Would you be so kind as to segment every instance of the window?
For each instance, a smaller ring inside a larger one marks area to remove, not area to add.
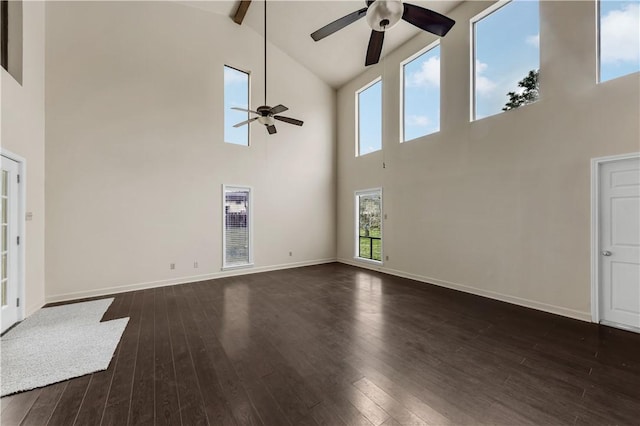
[[[429,47],[424,51],[402,63],[402,78],[403,86],[402,117],[403,123],[401,141],[403,142],[440,131],[440,46],[437,44]]]
[[[382,189],[372,189],[370,190],[360,191],[356,192],[355,202],[356,220],[356,258],[374,261],[382,263]]]
[[[356,93],[357,115],[357,146],[356,155],[360,156],[382,149],[382,80],[378,78],[360,90]]]
[[[251,189],[247,187],[227,186],[223,186],[223,253],[224,257],[223,262],[223,268],[228,268],[240,266],[247,266],[252,264],[251,223]]]
[[[0,0],[0,65],[20,84],[22,84],[23,64],[23,4],[22,0]]]
[[[602,82],[640,71],[640,1],[623,1],[601,0],[598,2],[599,8],[599,81]]]
[[[236,124],[245,121],[249,119],[249,113],[240,111],[230,109],[234,107],[249,109],[249,74],[234,68],[224,65],[224,141],[228,143],[246,146],[249,146],[249,125],[237,127],[232,127]]]
[[[473,84],[472,119],[479,119],[535,102],[538,98],[539,44],[539,1],[514,0],[509,2],[499,2],[471,20],[473,31],[473,55],[472,78]]]

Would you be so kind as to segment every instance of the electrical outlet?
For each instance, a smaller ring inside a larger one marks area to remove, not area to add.
[[[384,217],[385,221],[387,219],[387,215],[385,212]]]
[[[170,263],[170,269],[173,270],[175,269],[175,263]]]
[[[388,261],[389,260],[389,256],[387,256],[389,255],[385,256],[385,260]]]
[[[192,267],[197,268],[198,268],[198,262],[196,261],[194,261],[194,266]]]
[[[292,252],[290,250],[289,254],[290,258],[292,256]]]

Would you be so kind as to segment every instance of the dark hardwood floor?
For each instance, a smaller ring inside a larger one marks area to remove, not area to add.
[[[200,425],[294,425],[545,424],[640,424],[640,335],[573,320],[462,293],[339,264],[331,264],[118,294],[103,319],[131,317],[108,370],[2,399],[1,425]]]

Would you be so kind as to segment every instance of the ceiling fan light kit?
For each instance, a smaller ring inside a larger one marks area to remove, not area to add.
[[[397,0],[366,0],[367,7],[351,13],[330,23],[311,34],[312,39],[316,42],[340,30],[365,16],[368,24],[372,28],[364,66],[372,65],[378,63],[381,55],[385,32],[395,26],[403,20],[423,30],[441,37],[445,36],[455,23],[455,21],[445,16],[431,10]]]
[[[371,3],[367,10],[366,17],[367,22],[372,30],[382,32],[390,29],[397,25],[400,21],[404,12],[403,5],[401,0],[378,0]]]

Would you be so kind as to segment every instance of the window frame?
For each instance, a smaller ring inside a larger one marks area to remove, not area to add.
[[[377,188],[372,188],[354,191],[354,225],[355,230],[354,235],[354,258],[355,260],[380,266],[384,264],[384,222],[385,216],[384,212],[383,189],[382,187],[375,187]],[[359,248],[360,240],[359,229],[359,197],[368,195],[380,195],[380,256],[381,260],[378,260],[363,258],[359,256]]]
[[[254,201],[253,192],[253,187],[246,185],[240,185],[222,184],[222,266],[221,270],[229,270],[253,267],[254,265],[253,218]],[[231,263],[227,262],[226,253],[226,213],[225,209],[226,199],[226,192],[247,191],[248,193],[249,207],[247,216],[248,238],[248,263]]]
[[[224,83],[224,72],[226,68],[239,72],[243,73],[247,75],[247,108],[250,109],[251,107],[251,71],[224,63],[223,66],[223,95],[222,99],[223,105],[223,114],[228,113],[224,107],[225,101],[226,89]],[[225,134],[224,119],[224,114],[223,116],[223,141],[225,144],[234,145],[240,147],[251,147],[251,129],[250,124],[248,124],[247,133],[247,144],[243,145],[231,142],[226,141]],[[247,118],[248,120],[251,116],[249,112],[247,112]]]
[[[602,17],[601,10],[602,0],[595,0],[596,40],[596,83],[597,85],[628,76],[629,75],[636,74],[640,73],[640,69],[634,72],[629,73],[625,74],[603,81],[601,73],[602,67],[601,57],[602,49],[601,42],[602,38],[601,35]]]
[[[355,157],[359,157],[374,153],[375,152],[382,151],[383,147],[382,146],[384,131],[383,116],[384,118],[383,109],[384,105],[383,96],[384,84],[382,79],[382,75],[380,75],[359,89],[355,91],[355,142]],[[381,139],[381,145],[380,149],[369,153],[360,154],[360,104],[359,95],[379,82],[381,83],[381,115],[380,119]]]
[[[476,117],[476,42],[477,38],[476,25],[478,22],[501,9],[514,1],[515,0],[500,0],[478,13],[469,20],[470,26],[469,32],[470,36],[470,94],[470,122],[480,120],[502,114],[509,111],[502,111],[479,118]],[[541,69],[540,56],[540,49],[538,46],[538,73]],[[542,98],[542,94],[540,90],[538,99],[535,103],[539,102]],[[539,5],[542,0],[541,0],[537,0]],[[540,33],[540,22],[539,24],[539,35]]]
[[[439,116],[438,131],[429,133],[415,138],[406,140],[404,139],[406,130],[405,129],[405,91],[406,87],[405,74],[405,66],[430,51],[441,46],[440,38],[433,42],[407,58],[400,63],[400,124],[399,129],[400,133],[399,138],[400,143],[410,142],[420,138],[428,136],[440,132],[441,130],[440,113]],[[441,100],[442,98],[440,89],[441,85],[441,78],[440,76],[439,99],[439,113],[442,105]],[[440,70],[442,70],[442,66],[440,63]]]

